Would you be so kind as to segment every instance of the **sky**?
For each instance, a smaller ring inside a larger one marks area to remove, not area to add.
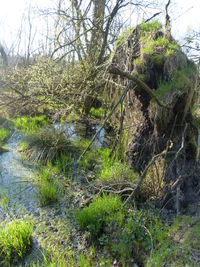
[[[21,23],[23,15],[27,15],[26,9],[29,5],[30,1],[33,7],[38,6],[39,8],[43,8],[51,6],[55,3],[55,0],[0,0],[0,41],[8,47],[13,43],[17,36]],[[171,0],[172,4],[171,3],[170,13],[172,20],[172,33],[176,39],[180,39],[184,37],[188,30],[200,30],[200,17],[199,13],[200,7],[200,0]],[[36,27],[34,31],[38,33],[39,31],[42,35],[43,29],[42,23],[37,16]],[[168,0],[159,0],[164,4]]]

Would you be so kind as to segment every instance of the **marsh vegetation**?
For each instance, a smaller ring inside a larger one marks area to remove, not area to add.
[[[2,108],[0,115],[0,242],[0,266],[53,266],[57,267],[122,266],[200,266],[200,210],[199,205],[200,189],[199,140],[199,64],[188,57],[179,44],[171,35],[168,8],[170,2],[165,6],[166,18],[165,28],[156,18],[157,13],[148,19],[133,27],[124,29],[118,26],[118,12],[132,4],[138,8],[144,8],[145,3],[117,0],[115,4],[111,1],[91,1],[86,10],[82,1],[71,1],[68,10],[64,13],[64,1],[59,1],[59,12],[56,11],[56,36],[54,42],[54,51],[33,56],[26,56],[22,62],[18,57],[15,63],[2,66],[0,81],[0,104]],[[154,1],[149,1],[150,7],[154,7]],[[8,56],[8,64],[13,58]],[[66,25],[73,30],[68,32]],[[61,41],[67,42],[63,46]]]

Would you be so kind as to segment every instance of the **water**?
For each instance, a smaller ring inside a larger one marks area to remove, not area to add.
[[[100,128],[100,126],[98,125],[86,125],[82,123],[79,123],[75,124],[71,123],[61,124],[58,123],[53,125],[55,129],[60,131],[61,132],[65,132],[65,133],[72,141],[76,141],[79,137],[84,138],[92,138],[95,134]],[[93,147],[101,147],[106,140],[107,139],[109,139],[106,135],[105,129],[103,128],[95,140],[93,144]]]
[[[16,131],[8,141],[7,145],[8,151],[0,155],[0,222],[6,219],[19,218],[23,218],[27,216],[34,223],[33,246],[31,253],[25,259],[22,266],[28,266],[28,263],[35,261],[41,262],[43,257],[41,251],[45,249],[49,249],[52,251],[57,250],[63,253],[67,250],[70,251],[75,251],[83,249],[83,238],[80,233],[77,233],[74,226],[73,211],[74,207],[80,206],[82,200],[84,200],[85,193],[81,186],[76,184],[71,183],[69,190],[63,195],[57,203],[47,207],[40,207],[38,203],[37,190],[37,170],[35,166],[29,162],[26,162],[22,160],[19,150],[19,144],[24,140],[24,136]],[[81,136],[85,135],[85,128],[80,125],[67,124],[61,127],[60,125],[55,125],[56,130],[64,129],[67,133],[74,140],[78,139],[77,129],[81,132],[82,130]],[[94,146],[100,147],[105,139],[105,130],[103,129],[100,133],[98,139],[95,141]],[[99,126],[93,126],[90,130],[91,137],[97,131]]]

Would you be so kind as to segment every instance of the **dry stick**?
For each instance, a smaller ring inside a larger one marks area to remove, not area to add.
[[[123,100],[127,93],[131,88],[132,86],[132,82],[130,82],[125,88],[119,99],[115,105],[113,107],[108,115],[105,119],[102,125],[93,137],[91,141],[87,147],[80,156],[78,160],[78,164],[82,158],[83,158],[86,153],[90,148],[93,143],[101,131],[104,127],[109,118],[110,118],[118,106]]]

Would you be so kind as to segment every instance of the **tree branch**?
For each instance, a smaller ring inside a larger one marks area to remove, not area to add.
[[[158,105],[164,108],[171,109],[171,107],[170,106],[165,104],[159,100],[150,87],[149,87],[140,79],[135,75],[133,75],[127,72],[125,72],[119,69],[112,65],[110,65],[110,67],[108,69],[109,72],[116,75],[120,75],[122,78],[126,78],[133,81],[137,86],[146,92],[147,92],[150,97],[156,101]]]

